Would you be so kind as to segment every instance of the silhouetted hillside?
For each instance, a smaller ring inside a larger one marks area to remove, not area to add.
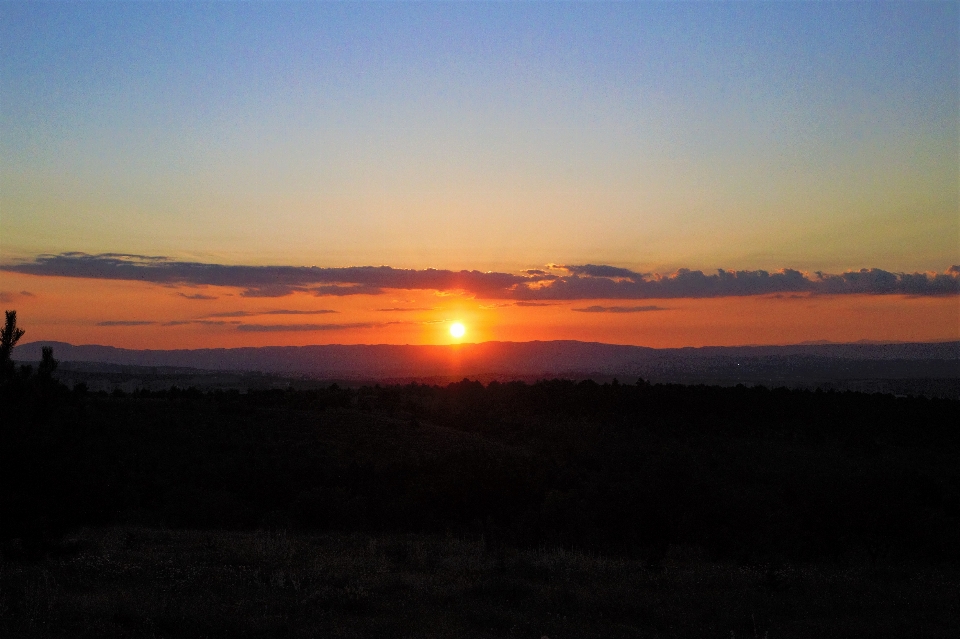
[[[549,543],[659,559],[671,544],[697,545],[717,557],[792,557],[795,561],[888,553],[925,560],[960,560],[960,480],[955,463],[960,446],[960,402],[861,394],[718,387],[554,381],[531,384],[464,381],[442,387],[414,384],[403,386],[202,392],[196,389],[93,394],[80,387],[72,391],[50,379],[22,373],[3,385],[1,530],[8,538],[43,539],[74,526],[127,521],[191,527],[242,528],[273,524],[323,530],[459,531],[522,545]]]
[[[43,344],[53,346],[58,358],[66,364],[60,374],[70,385],[82,381],[96,388],[162,388],[170,385],[230,388],[263,387],[295,377],[342,381],[400,383],[420,381],[447,383],[468,377],[485,381],[534,380],[553,377],[607,381],[617,378],[630,381],[640,377],[657,382],[764,385],[769,387],[816,388],[960,398],[960,342],[892,344],[833,344],[662,349],[570,341],[547,342],[496,342],[443,346],[381,345],[342,345],[180,350],[133,350],[91,345],[77,346],[56,342],[36,342],[19,346],[14,355],[21,361],[37,361]],[[225,372],[281,376],[280,380],[224,377]]]

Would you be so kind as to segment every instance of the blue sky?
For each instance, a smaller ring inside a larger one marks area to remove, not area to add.
[[[0,6],[0,248],[7,256],[71,250],[132,252],[228,262],[515,269],[555,262],[604,263],[639,269],[704,268],[945,269],[958,254],[958,3],[604,3],[5,3]]]

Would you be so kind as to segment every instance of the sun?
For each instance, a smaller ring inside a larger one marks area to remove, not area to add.
[[[455,338],[461,338],[465,335],[466,330],[463,324],[458,322],[456,322],[451,325],[449,330],[451,335]]]

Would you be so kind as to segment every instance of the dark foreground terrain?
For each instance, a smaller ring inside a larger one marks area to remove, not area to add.
[[[842,567],[834,564],[746,564],[705,560],[696,549],[674,546],[656,571],[639,560],[564,549],[556,546],[525,549],[493,548],[482,539],[429,534],[341,533],[310,534],[281,531],[191,531],[120,527],[80,530],[69,537],[72,553],[31,564],[7,561],[0,566],[3,598],[0,610],[0,632],[6,637],[547,637],[724,637],[808,638],[813,637],[954,637],[960,609],[960,574],[953,568],[899,563]]]
[[[960,605],[960,401],[781,389],[548,381],[532,384],[462,382],[448,385],[201,392],[195,389],[99,394],[57,383],[50,359],[35,373],[20,368],[0,389],[0,636],[247,636],[852,637],[953,636]]]

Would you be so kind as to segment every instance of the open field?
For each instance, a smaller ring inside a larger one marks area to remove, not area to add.
[[[827,565],[747,565],[707,561],[689,548],[671,547],[661,569],[649,569],[641,561],[553,548],[518,550],[486,544],[483,540],[440,535],[392,534],[302,534],[264,530],[237,532],[112,527],[81,530],[68,539],[69,552],[36,564],[0,563],[0,629],[6,637],[495,637],[771,637],[952,637],[960,610],[960,575],[958,571],[898,563],[844,568]]]

